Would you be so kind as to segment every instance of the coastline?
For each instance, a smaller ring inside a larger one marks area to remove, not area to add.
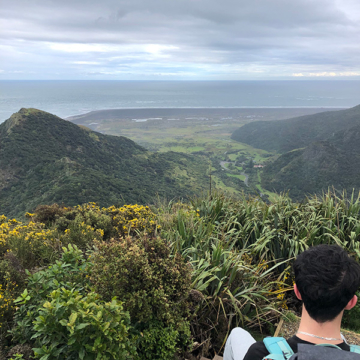
[[[112,109],[96,110],[84,113],[64,117],[65,120],[74,121],[106,120],[123,119],[127,119],[134,120],[138,119],[157,120],[190,120],[193,115],[197,120],[202,117],[207,118],[215,118],[221,120],[228,120],[234,118],[243,118],[251,119],[251,117],[257,118],[258,121],[262,116],[268,120],[274,119],[285,119],[293,117],[315,114],[321,112],[342,110],[348,107],[326,107],[322,106],[316,107],[279,107],[275,106],[271,107],[204,107],[152,108],[124,108]]]

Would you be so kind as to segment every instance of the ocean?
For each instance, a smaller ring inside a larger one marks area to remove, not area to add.
[[[347,108],[360,104],[360,80],[300,80],[278,81],[92,81],[88,81],[0,81],[0,123],[8,118],[22,107],[31,107],[47,111],[64,118],[74,115],[83,114],[94,110],[115,109],[172,108],[322,108]]]

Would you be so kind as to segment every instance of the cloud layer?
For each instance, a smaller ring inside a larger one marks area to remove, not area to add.
[[[108,0],[98,1],[92,0],[12,0],[2,4],[0,11],[1,22],[0,43],[0,79],[230,79],[271,79],[321,77],[360,78],[360,2],[356,0],[221,0]]]

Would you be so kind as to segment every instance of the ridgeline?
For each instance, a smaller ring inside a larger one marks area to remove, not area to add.
[[[256,148],[283,153],[296,149],[305,147],[316,141],[331,139],[336,132],[350,129],[355,126],[360,125],[360,104],[359,106],[344,110],[323,112],[311,115],[303,116],[285,120],[271,121],[258,121],[246,124],[240,128],[234,131],[231,137],[234,140],[248,144]]]

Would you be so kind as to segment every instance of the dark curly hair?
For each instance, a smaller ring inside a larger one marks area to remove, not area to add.
[[[319,245],[310,248],[299,255],[295,261],[293,266],[295,275],[295,282],[300,293],[305,307],[311,318],[321,323],[333,320],[341,313],[360,287],[360,265],[352,258],[348,255],[346,251],[339,246],[335,245]]]

